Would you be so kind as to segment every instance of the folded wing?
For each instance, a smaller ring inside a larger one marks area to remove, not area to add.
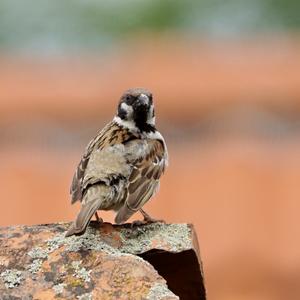
[[[124,195],[124,204],[118,212],[115,219],[116,224],[122,223],[126,221],[148,201],[155,193],[159,186],[159,179],[164,171],[167,160],[167,154],[164,143],[159,140],[149,140],[146,141],[147,145],[147,150],[145,154],[136,159],[133,163],[133,167],[130,175],[128,179],[128,183]]]

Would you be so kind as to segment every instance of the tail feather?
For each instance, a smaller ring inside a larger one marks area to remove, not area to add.
[[[71,225],[66,234],[66,238],[67,236],[83,234],[85,231],[92,217],[95,213],[97,210],[99,206],[99,199],[95,199],[94,201],[89,201],[87,204],[83,205],[76,219]]]
[[[116,224],[120,224],[125,222],[136,212],[135,210],[131,210],[126,204],[122,206],[115,217],[115,222]]]
[[[136,192],[132,194],[126,199],[124,204],[120,209],[117,214],[115,218],[115,222],[118,224],[124,223],[125,222],[145,204],[151,197],[156,187],[156,185],[148,185],[148,186],[144,184],[145,185],[141,185],[141,190],[137,190]]]

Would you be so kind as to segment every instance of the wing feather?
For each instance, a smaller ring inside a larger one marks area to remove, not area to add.
[[[164,170],[167,159],[167,153],[164,145],[165,144],[158,140],[148,140],[149,149],[147,154],[141,158],[137,159],[134,167],[129,177],[128,190],[124,204],[118,212],[115,219],[116,224],[122,223],[126,221],[148,201],[153,195],[156,191],[159,185],[159,179]]]
[[[120,126],[115,122],[111,122],[104,127],[90,142],[87,147],[80,161],[73,177],[70,189],[71,198],[71,202],[74,203],[77,201],[82,201],[84,191],[87,185],[87,180],[85,180],[85,176],[87,167],[89,163],[92,153],[97,150],[101,151],[102,150],[113,145],[123,143],[124,141],[132,139],[132,135],[125,129],[120,130]],[[96,179],[91,179],[92,181]]]

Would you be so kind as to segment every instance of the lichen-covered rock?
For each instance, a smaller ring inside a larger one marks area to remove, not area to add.
[[[147,254],[154,250],[169,253],[183,253],[195,248],[192,228],[185,224],[162,224],[158,223],[132,228],[128,225],[116,226],[106,223],[100,225],[93,221],[85,234],[81,236],[64,237],[69,224],[65,223],[31,226],[20,226],[0,228],[0,291],[1,299],[69,299],[93,300],[118,299],[180,299],[169,289],[166,281],[148,261]],[[193,251],[198,255],[197,250]]]

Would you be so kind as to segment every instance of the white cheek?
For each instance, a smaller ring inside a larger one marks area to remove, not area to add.
[[[127,117],[131,117],[133,113],[133,108],[125,103],[122,103],[121,106],[122,109],[126,111],[127,115]]]
[[[135,124],[132,120],[122,120],[120,117],[116,116],[115,116],[113,120],[115,122],[119,125],[123,127],[127,128],[132,131],[134,132],[138,132],[138,130]]]
[[[155,125],[155,117],[153,115],[154,110],[154,106],[152,104],[151,106],[148,113],[147,119],[147,123],[153,125]]]

